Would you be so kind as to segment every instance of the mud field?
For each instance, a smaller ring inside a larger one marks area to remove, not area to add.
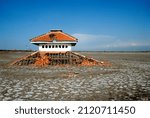
[[[59,100],[91,100],[150,100],[150,52],[142,52],[134,53],[136,52],[131,53],[123,52],[122,53],[118,52],[77,52],[89,57],[93,57],[99,60],[106,60],[112,63],[112,67],[90,66],[51,66],[42,68],[38,67],[30,66],[9,66],[8,62],[9,63],[18,58],[33,52],[12,52],[0,51],[0,100],[8,101],[9,100],[21,101],[24,100],[44,100],[48,101]]]

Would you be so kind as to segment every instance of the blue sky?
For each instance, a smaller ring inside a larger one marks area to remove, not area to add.
[[[150,0],[0,0],[0,49],[37,49],[37,46],[30,44],[29,39],[34,37],[48,32],[52,29],[61,29],[65,32],[78,38],[79,40],[78,44],[73,48],[74,50],[105,51],[142,51],[146,50],[150,51]]]

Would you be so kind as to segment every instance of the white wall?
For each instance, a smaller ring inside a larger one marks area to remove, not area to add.
[[[39,51],[54,51],[58,52],[65,51],[71,51],[71,44],[39,44]],[[60,45],[61,47],[62,48],[59,47]],[[64,49],[63,47],[64,45]],[[67,47],[66,48],[66,46],[67,46]]]

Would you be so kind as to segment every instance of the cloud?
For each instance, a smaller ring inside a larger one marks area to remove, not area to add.
[[[73,36],[79,39],[78,43],[75,47],[74,49],[76,50],[80,50],[97,51],[102,51],[106,50],[115,51],[127,51],[132,50],[130,51],[141,50],[141,47],[143,51],[144,50],[150,50],[150,48],[147,49],[147,47],[150,47],[150,40],[143,41],[143,40],[124,39],[119,38],[114,36],[106,35],[102,35],[88,34],[77,33],[73,34]],[[145,49],[144,48],[145,46]]]
[[[111,39],[115,38],[115,37],[107,35],[98,35],[88,34],[84,34],[76,33],[72,35],[74,36],[81,39],[82,40],[96,40],[96,39],[100,40],[103,39],[101,40],[107,39]]]

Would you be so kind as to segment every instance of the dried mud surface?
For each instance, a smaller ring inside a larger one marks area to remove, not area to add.
[[[126,52],[122,53],[118,52],[78,52],[89,57],[92,57],[99,60],[106,60],[114,64],[110,67],[92,66],[60,66],[62,67],[56,66],[52,67],[52,66],[42,68],[31,66],[9,66],[9,63],[16,59],[33,52],[10,52],[0,51],[0,100],[8,101],[16,100],[14,101],[31,100],[44,100],[48,101],[59,100],[63,101],[69,100],[73,101],[74,100],[150,100],[150,52],[137,52],[139,53],[131,52]]]

